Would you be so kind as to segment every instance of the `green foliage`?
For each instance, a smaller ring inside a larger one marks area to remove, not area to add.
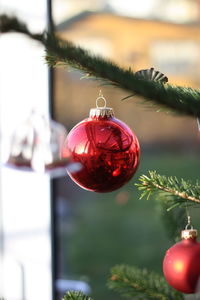
[[[16,16],[10,17],[4,14],[2,15],[0,15],[0,32],[2,33],[13,32],[17,32],[22,33],[27,35],[31,38],[40,41],[38,42],[43,42],[44,36],[44,34],[32,34],[28,29],[26,25],[26,24],[21,21],[18,20]]]
[[[166,234],[168,237],[172,242],[178,242],[180,239],[180,233],[185,227],[187,218],[186,211],[185,207],[181,207],[168,211],[168,207],[170,206],[166,203],[163,195],[160,195],[157,202],[157,211],[159,211],[159,214],[163,224],[166,231]]]
[[[121,68],[115,63],[97,56],[93,56],[87,51],[79,47],[77,47],[72,43],[68,41],[65,41],[57,37],[52,33],[36,34],[32,34],[24,23],[20,21],[15,17],[9,17],[5,15],[0,15],[0,32],[4,33],[14,31],[23,33],[36,40],[42,42],[45,47],[47,52],[46,59],[47,63],[52,66],[56,66],[61,63],[64,67],[68,65],[85,73],[88,78],[93,78],[99,80],[104,84],[108,84],[122,89],[133,95],[137,95],[142,97],[146,100],[163,107],[174,110],[179,113],[190,115],[197,117],[200,115],[200,91],[190,88],[175,86],[168,84],[165,85],[161,83],[157,82],[140,79],[130,68],[128,70]]]
[[[198,180],[194,186],[190,181],[186,181],[183,179],[178,180],[177,177],[167,177],[159,174],[155,171],[149,171],[149,177],[143,174],[139,179],[140,183],[135,184],[142,193],[141,194],[140,199],[147,196],[147,200],[154,193],[164,193],[166,201],[170,202],[170,200],[173,204],[168,210],[175,207],[183,204],[187,202],[196,203],[200,204],[200,186]]]
[[[63,296],[62,300],[92,300],[92,298],[83,294],[82,292],[76,291],[69,291]]]
[[[181,293],[178,292],[173,289],[167,284],[165,278],[153,272],[150,272],[145,269],[141,269],[124,265],[119,265],[114,267],[111,271],[111,276],[108,283],[109,288],[119,292],[123,296],[134,299],[142,299],[155,300],[166,300],[173,299],[180,300],[184,299]]]
[[[132,181],[120,189],[114,192],[105,194],[97,193],[93,193],[79,189],[68,179],[64,178],[64,185],[69,187],[65,194],[70,198],[74,208],[73,218],[65,218],[66,226],[62,222],[62,227],[67,229],[68,234],[62,233],[61,256],[66,260],[62,262],[62,276],[65,278],[71,277],[79,279],[86,277],[92,291],[91,296],[97,300],[107,299],[118,300],[122,299],[118,294],[106,288],[106,275],[112,267],[118,264],[135,265],[140,268],[146,268],[154,271],[158,273],[162,273],[162,261],[166,250],[174,244],[175,238],[180,236],[180,231],[184,229],[187,221],[184,208],[176,208],[168,212],[166,209],[169,205],[161,206],[166,203],[164,202],[165,194],[159,195],[160,201],[153,196],[151,201],[139,201],[139,192],[137,188],[133,186],[133,182],[138,182],[138,177],[143,174],[147,174],[148,170],[157,169],[160,174],[164,173],[178,177],[187,172],[187,178],[194,182],[199,175],[200,162],[198,154],[186,153],[146,153],[144,150],[141,159],[140,167]],[[198,228],[199,218],[199,211],[193,205],[190,209],[193,225]],[[121,203],[118,197],[122,195],[128,196],[127,202]],[[67,228],[72,228],[71,234]]]

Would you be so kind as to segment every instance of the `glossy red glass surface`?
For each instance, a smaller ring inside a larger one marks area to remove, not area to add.
[[[174,288],[183,293],[193,293],[197,292],[200,276],[200,243],[195,240],[197,239],[190,238],[180,242],[176,244],[167,251],[163,263],[163,269],[164,275],[168,283]]]
[[[71,178],[81,187],[88,190],[98,192],[109,192],[119,188],[131,179],[134,174],[135,173],[139,163],[140,149],[138,141],[135,135],[127,125],[121,121],[113,117],[95,117],[86,119],[75,126],[69,133],[63,149],[63,156],[67,148],[71,155],[72,162],[78,162],[82,164],[82,169],[77,172],[68,172]]]

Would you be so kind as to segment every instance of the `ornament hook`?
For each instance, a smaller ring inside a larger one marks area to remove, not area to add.
[[[103,95],[101,89],[99,92],[99,96],[96,100],[96,107],[99,108],[106,108],[106,104],[107,104],[105,97]],[[104,102],[104,106],[99,106],[98,104],[99,100],[103,100]]]
[[[189,226],[191,230],[193,230],[193,226],[191,224],[191,218],[188,214],[187,219],[188,217],[188,222],[185,228],[187,231],[189,228]]]

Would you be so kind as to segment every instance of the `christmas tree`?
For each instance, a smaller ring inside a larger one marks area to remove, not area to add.
[[[162,109],[174,111],[179,114],[192,116],[198,118],[200,114],[200,91],[193,89],[165,84],[159,81],[152,80],[146,75],[142,77],[130,69],[126,70],[121,68],[115,63],[105,60],[100,57],[90,55],[87,51],[59,38],[52,33],[32,34],[24,24],[14,17],[10,18],[3,14],[0,19],[0,29],[2,33],[10,32],[14,31],[23,33],[43,44],[46,49],[46,60],[49,65],[55,67],[60,65],[67,66],[80,70],[84,73],[87,78],[98,80],[103,84],[108,84],[116,88],[120,88],[127,92],[127,96],[123,100],[133,97],[135,95],[141,96],[148,103],[152,103]],[[149,198],[152,194],[157,194],[159,199],[162,204],[164,211],[179,207],[178,213],[173,213],[168,221],[172,228],[176,227],[178,223],[185,224],[186,220],[185,206],[200,203],[200,186],[198,182],[194,183],[174,177],[169,177],[158,174],[154,171],[150,171],[148,175],[141,176],[139,181],[136,185],[141,192],[141,198],[145,197]],[[118,291],[121,295],[136,299],[184,299],[183,294],[170,287],[166,282],[165,278],[153,272],[148,271],[125,265],[118,265],[111,270],[111,274],[108,285],[112,289]],[[65,300],[90,300],[91,298],[80,293],[76,292],[68,292],[64,297]],[[190,226],[190,220],[188,215],[188,229],[192,229]],[[183,218],[180,218],[180,213]]]

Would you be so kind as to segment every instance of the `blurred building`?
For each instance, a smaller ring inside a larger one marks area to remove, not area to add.
[[[62,23],[57,28],[63,38],[68,39],[98,55],[100,55],[113,60],[122,66],[127,67],[131,66],[132,70],[137,70],[153,66],[157,69],[164,73],[170,78],[170,82],[196,87],[200,85],[200,29],[199,25],[184,25],[157,21],[138,19],[115,15],[110,13],[99,13],[83,12],[77,16]]]
[[[70,0],[57,0],[53,2],[54,16],[54,20],[58,23],[64,20],[72,17],[77,15],[83,11],[88,10],[95,12],[101,11],[109,11],[116,14],[121,15],[132,17],[153,19],[162,20],[168,21],[176,23],[191,23],[198,22],[200,17],[200,5],[199,0],[139,0],[134,0]]]
[[[169,77],[169,83],[185,86],[189,86],[198,88],[200,84],[200,29],[197,23],[191,24],[179,24],[163,21],[132,18],[125,16],[121,16],[108,11],[98,12],[85,11],[59,24],[57,27],[59,34],[65,39],[71,40],[76,44],[89,50],[94,54],[99,55],[112,60],[121,66],[126,68],[130,67],[135,71],[152,67],[162,72]],[[127,95],[122,91],[111,88],[104,88],[104,93],[109,98],[109,105],[114,107],[117,116],[130,125],[140,137],[140,141],[148,146],[157,143],[173,147],[178,146],[188,146],[197,142],[197,133],[195,120],[188,118],[176,118],[162,113],[156,114],[156,108],[147,109],[144,105],[139,106],[135,104],[136,98],[123,102],[118,101]],[[56,70],[56,95],[55,110],[57,118],[66,125],[70,127],[88,115],[89,108],[93,106],[99,90],[98,82],[92,82],[89,80],[80,80],[81,75],[76,72],[68,73],[65,69]]]

